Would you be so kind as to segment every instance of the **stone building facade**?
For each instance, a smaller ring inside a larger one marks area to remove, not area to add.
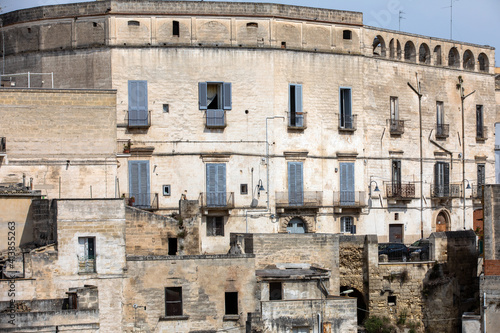
[[[178,198],[197,200],[201,204],[200,243],[202,253],[226,252],[230,233],[279,233],[292,232],[377,234],[379,240],[410,243],[435,231],[471,229],[473,210],[480,207],[480,184],[494,181],[493,128],[496,110],[494,72],[494,48],[364,26],[361,13],[271,4],[111,0],[26,9],[2,15],[6,73],[33,72],[54,74],[54,88],[116,89],[115,120],[97,122],[107,127],[99,132],[113,139],[104,150],[91,149],[108,169],[99,166],[81,173],[84,182],[71,193],[85,198],[93,180],[94,197],[126,197],[130,205],[164,214],[178,213]],[[6,76],[11,86],[22,87],[28,84],[22,76]],[[49,81],[32,77],[30,87],[49,88]],[[38,172],[18,163],[16,168],[30,177]],[[464,101],[464,134],[459,83],[463,86]],[[419,118],[419,97],[408,84],[420,91],[422,106]],[[47,192],[51,198],[57,197],[57,187]],[[16,153],[16,146],[8,146],[7,155]],[[9,88],[2,94],[11,94],[18,89]]]

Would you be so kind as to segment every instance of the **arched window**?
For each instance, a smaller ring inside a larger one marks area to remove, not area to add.
[[[389,44],[389,56],[390,58],[394,58],[396,57],[395,46],[395,40],[393,39],[392,38]]]
[[[419,63],[431,64],[430,63],[430,50],[427,44],[423,43],[422,43],[419,48]]]
[[[453,67],[459,67],[460,65],[460,60],[459,53],[456,47],[454,47],[450,49],[448,56],[448,66]]]
[[[474,70],[475,68],[475,62],[473,53],[469,50],[466,50],[463,55],[463,69],[470,70]]]
[[[380,36],[379,35],[374,38],[372,48],[373,46],[373,55],[385,57],[386,55],[386,48],[384,39]]]
[[[296,217],[292,219],[291,219],[289,223],[288,222],[287,231],[289,233],[305,233],[306,231],[306,226],[303,220],[297,217]]]
[[[488,72],[489,68],[489,62],[488,58],[485,53],[480,53],[478,57],[479,66],[479,70],[482,71]]]
[[[415,46],[412,41],[407,41],[404,48],[404,59],[408,61],[415,62],[416,62],[416,51]]]
[[[439,45],[434,48],[434,64],[437,65],[442,65],[442,59],[441,50],[441,46]]]

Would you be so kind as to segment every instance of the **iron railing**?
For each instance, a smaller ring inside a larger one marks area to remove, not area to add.
[[[78,272],[81,273],[95,273],[96,271],[96,256],[81,256],[77,255],[78,261]]]
[[[411,199],[415,198],[416,194],[415,193],[415,187],[416,189],[415,183],[403,183],[393,182],[390,182],[386,183],[386,194],[387,198],[404,199]]]
[[[343,207],[349,207],[356,208],[363,207],[367,206],[366,197],[366,193],[363,191],[334,191],[334,206]]]
[[[390,134],[392,134],[399,135],[404,133],[404,120],[401,120],[389,119],[390,129]]]
[[[320,207],[322,204],[322,191],[306,191],[298,192],[280,191],[275,193],[275,202],[277,207]]]
[[[203,208],[212,208],[227,209],[234,208],[234,192],[204,192],[200,194],[200,198],[201,204],[199,205]]]
[[[6,151],[6,137],[0,137],[0,153],[5,153]]]
[[[477,126],[476,131],[476,139],[479,140],[486,140],[488,136],[488,130],[487,126]]]
[[[355,131],[357,128],[357,115],[349,115],[339,114],[339,131]]]
[[[148,210],[157,210],[159,206],[158,199],[158,193],[126,193],[122,196],[126,201],[126,205],[133,207]]]
[[[461,184],[431,184],[431,197],[434,198],[457,198],[461,197],[461,188],[462,188]]]
[[[151,126],[151,111],[149,111],[145,114],[138,111],[136,115],[131,115],[131,111],[127,111],[127,127],[130,128],[147,128]]]
[[[206,127],[209,128],[222,128],[226,127],[226,123],[225,110],[215,109],[207,109],[206,112]]]
[[[449,135],[449,124],[437,124],[436,127],[436,138],[447,138]]]
[[[288,128],[291,129],[305,129],[307,126],[307,113],[303,112],[287,112],[288,116]]]

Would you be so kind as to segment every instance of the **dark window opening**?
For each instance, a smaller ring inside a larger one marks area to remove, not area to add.
[[[478,187],[480,187],[485,184],[485,164],[478,164],[477,167],[477,183]]]
[[[435,64],[436,65],[442,65],[441,47],[439,45],[434,48]]]
[[[182,287],[166,287],[165,290],[166,313],[166,316],[182,316]]]
[[[77,294],[76,292],[74,293],[68,293],[68,305],[67,303],[68,309],[72,309],[74,310],[78,309],[77,302]]]
[[[282,49],[286,49],[286,42],[281,42],[281,47]]]
[[[272,300],[282,300],[282,283],[280,282],[270,282],[269,285],[269,299]]]
[[[454,47],[450,49],[448,56],[448,66],[453,67],[459,67],[460,65],[460,59],[458,50]]]
[[[344,30],[343,33],[343,39],[346,40],[351,40],[352,38],[352,31],[348,30]]]
[[[224,217],[222,216],[207,216],[207,236],[224,236]]]
[[[483,113],[483,106],[481,105],[476,105],[476,137],[479,138],[483,138],[485,137],[484,134]]]
[[[256,28],[258,28],[258,23],[252,22],[250,22],[246,24],[247,27]]]
[[[248,185],[246,184],[240,184],[240,194],[244,195],[248,194]]]
[[[394,305],[398,304],[396,302],[396,296],[388,296],[387,301],[389,306],[390,305]]]
[[[304,127],[304,114],[302,108],[302,85],[290,84],[289,89],[289,127]]]
[[[178,241],[177,243],[177,238],[168,238],[168,255],[177,255],[177,251],[178,251],[177,247]]]
[[[226,292],[225,295],[225,314],[228,315],[237,315],[238,313],[238,292]]]
[[[478,57],[479,66],[479,70],[482,71],[488,71],[489,65],[488,57],[483,53],[481,53]]]
[[[163,104],[163,112],[165,113],[169,113],[169,104]]]
[[[397,220],[395,221],[399,220],[399,213],[395,213],[394,216],[394,220]]]
[[[172,28],[172,32],[173,30],[172,35],[174,36],[178,36],[176,37],[180,36],[179,27],[179,22],[177,21],[173,21]]]
[[[31,28],[27,28],[28,33],[31,33]]]
[[[128,26],[140,26],[140,22],[139,21],[131,20],[132,21],[128,21]]]
[[[97,22],[93,22],[93,27],[97,27],[98,26]]]
[[[354,128],[351,102],[351,88],[341,88],[340,91],[340,128],[345,128],[350,129]]]
[[[353,221],[353,217],[348,216],[345,216],[341,217],[341,232],[344,233],[353,233],[353,227],[354,225]]]

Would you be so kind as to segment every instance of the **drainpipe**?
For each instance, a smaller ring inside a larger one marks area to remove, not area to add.
[[[267,191],[267,209],[270,213],[270,204],[269,185],[269,177],[270,179],[269,172],[270,167],[269,160],[269,151],[268,132],[268,121],[269,119],[273,119],[280,118],[284,120],[286,118],[282,116],[272,116],[270,117],[266,117],[266,159],[267,173],[266,175],[267,179],[266,183]]]

